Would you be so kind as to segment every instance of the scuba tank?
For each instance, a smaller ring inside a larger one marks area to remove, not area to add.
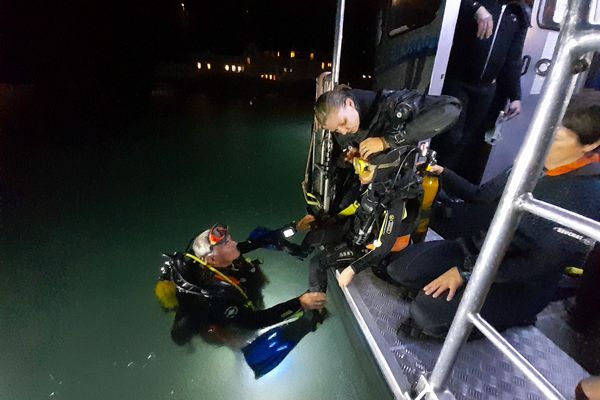
[[[435,151],[428,151],[427,156],[427,165],[422,172],[424,176],[423,177],[422,184],[424,192],[423,199],[420,211],[420,220],[417,227],[411,236],[413,242],[418,243],[423,242],[427,233],[430,221],[432,207],[439,191],[439,176],[428,172],[429,168],[437,164]]]

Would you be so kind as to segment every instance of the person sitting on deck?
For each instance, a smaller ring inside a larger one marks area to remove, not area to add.
[[[514,326],[534,323],[537,315],[553,298],[564,268],[573,265],[582,265],[594,244],[593,240],[552,222],[530,214],[524,214],[500,266],[480,314],[499,330]],[[415,292],[416,296],[410,306],[410,319],[401,325],[402,330],[416,336],[444,337],[450,326],[484,238],[483,234],[477,237],[463,237],[456,240],[434,241],[413,245],[400,254],[387,268],[388,275],[398,284]],[[598,221],[600,217],[600,92],[589,92],[573,96],[560,126],[556,129],[555,137],[545,161],[545,170],[533,193],[534,197]],[[442,188],[469,203],[486,203],[490,209],[487,225],[491,222],[491,216],[497,206],[510,172],[510,168],[482,186],[473,185],[447,168],[438,165],[432,170],[440,175]]]

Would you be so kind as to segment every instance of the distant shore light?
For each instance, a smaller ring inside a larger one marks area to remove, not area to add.
[[[201,62],[197,62],[197,69],[202,69],[202,63]]]
[[[229,65],[226,64],[224,67],[226,71],[229,71],[230,69]]]
[[[315,56],[315,53],[313,52],[311,52],[309,58],[311,59],[309,60],[314,60]]]
[[[296,54],[294,50],[293,49],[290,53],[290,58],[295,58]]]
[[[207,63],[206,66],[209,71],[211,68],[211,64],[209,63]]]

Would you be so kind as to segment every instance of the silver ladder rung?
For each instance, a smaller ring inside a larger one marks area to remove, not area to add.
[[[515,366],[519,368],[548,399],[564,400],[565,399],[559,391],[525,358],[507,341],[503,338],[497,330],[492,326],[479,314],[470,313],[466,316],[476,328],[491,341],[493,345],[512,361]]]
[[[549,203],[535,199],[531,193],[526,193],[519,197],[516,203],[516,207],[520,210],[526,211],[538,216],[555,222],[564,226],[572,229],[599,242],[600,242],[600,222],[591,219]]]

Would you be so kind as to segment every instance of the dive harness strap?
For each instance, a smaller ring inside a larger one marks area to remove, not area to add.
[[[228,283],[239,291],[246,300],[245,308],[246,307],[254,310],[254,306],[252,302],[249,298],[245,291],[228,276],[219,271],[215,268],[194,255],[189,253],[185,253],[185,256],[189,258],[203,266],[207,268],[212,272],[223,280]]]
[[[354,202],[344,209],[338,213],[338,217],[339,216],[347,217],[355,214],[357,210],[360,206],[360,204],[358,201],[354,201]]]

